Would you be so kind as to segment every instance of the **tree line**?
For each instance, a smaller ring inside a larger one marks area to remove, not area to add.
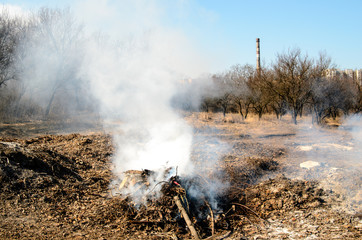
[[[85,43],[90,37],[85,34],[82,25],[77,22],[69,9],[55,9],[43,8],[38,11],[27,16],[12,17],[4,8],[0,13],[0,120],[7,121],[30,119],[47,119],[51,117],[66,116],[73,113],[97,111],[97,106],[81,76],[81,67],[84,60]],[[257,114],[261,119],[264,113],[274,113],[277,118],[282,118],[285,114],[290,113],[295,124],[298,118],[306,114],[312,114],[315,123],[322,123],[326,118],[358,113],[362,111],[362,100],[361,85],[347,75],[331,77],[326,76],[326,70],[334,67],[330,58],[322,52],[316,60],[310,57],[299,49],[292,49],[286,53],[278,54],[274,63],[257,70],[251,65],[235,65],[222,73],[212,75],[208,78],[213,84],[197,88],[202,92],[201,111],[222,111],[224,116],[230,112],[238,112],[244,120],[250,113]],[[98,47],[102,47],[102,36],[94,35],[98,40]]]
[[[342,74],[338,76],[331,77],[327,75],[327,69],[334,68],[331,58],[325,53],[320,53],[318,58],[314,59],[305,54],[298,48],[294,48],[285,53],[278,54],[275,61],[267,67],[262,67],[258,70],[250,65],[235,65],[223,73],[215,74],[212,77],[215,87],[211,94],[205,95],[202,102],[202,108],[206,111],[221,111],[225,115],[229,112],[239,113],[242,119],[246,119],[250,112],[258,115],[259,119],[266,113],[274,113],[277,119],[281,119],[287,112],[291,114],[293,123],[297,124],[297,118],[307,114],[312,114],[314,122],[321,124],[328,118],[335,119],[340,116],[356,113],[360,113],[362,109],[362,95],[360,83],[346,74]]]

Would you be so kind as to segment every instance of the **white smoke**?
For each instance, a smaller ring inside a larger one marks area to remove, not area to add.
[[[352,167],[354,166],[358,168],[362,167],[361,157],[362,153],[362,123],[361,118],[362,120],[362,114],[356,114],[349,117],[347,117],[342,125],[341,129],[347,131],[350,135],[351,133],[351,144],[354,150],[353,154],[352,155],[349,160]]]
[[[89,87],[100,102],[102,117],[109,123],[119,123],[118,128],[119,134],[114,134],[115,145],[117,146],[114,158],[115,173],[119,174],[130,169],[138,170],[145,169],[156,170],[171,167],[177,167],[180,174],[190,173],[192,166],[190,159],[193,132],[191,128],[171,105],[172,98],[179,92],[179,83],[186,78],[196,76],[204,71],[203,63],[200,59],[185,35],[181,31],[173,30],[160,25],[160,14],[164,9],[155,2],[143,1],[121,1],[125,4],[103,1],[97,6],[94,1],[88,1],[83,10],[90,10],[83,18],[91,22],[100,17],[92,11],[101,12],[101,21],[114,23],[107,26],[106,30],[112,32],[106,37],[98,37],[88,41],[86,59],[83,65],[81,77],[89,80]],[[117,37],[120,41],[105,40],[105,39]],[[91,19],[94,15],[96,19]]]
[[[184,119],[181,112],[173,107],[178,103],[200,101],[200,91],[205,83],[210,83],[203,73],[208,72],[207,62],[193,44],[192,39],[179,28],[170,24],[172,13],[167,13],[170,4],[165,1],[128,0],[118,1],[88,1],[79,1],[68,11],[59,11],[59,16],[53,12],[41,16],[50,18],[40,24],[40,31],[34,31],[39,35],[29,35],[30,41],[25,41],[21,50],[24,57],[19,63],[19,67],[22,71],[24,82],[28,83],[28,92],[36,97],[46,107],[53,92],[60,98],[67,100],[67,96],[60,95],[71,89],[86,89],[94,101],[95,109],[99,109],[105,127],[109,129],[114,139],[115,151],[113,158],[113,173],[121,179],[125,171],[149,169],[160,173],[152,177],[151,188],[167,177],[162,170],[170,168],[177,169],[177,173],[183,176],[192,174],[195,169],[191,160],[193,137],[193,129]],[[84,28],[78,28],[74,21],[82,20]],[[69,26],[76,27],[71,30]],[[72,19],[72,14],[77,17]]]
[[[309,119],[301,120],[296,129],[296,137],[287,141],[293,141],[290,146],[294,148],[290,153],[289,158],[298,163],[300,168],[296,168],[286,172],[286,176],[292,178],[298,178],[306,180],[317,180],[324,189],[333,191],[344,197],[343,205],[349,212],[360,211],[360,207],[362,191],[360,187],[361,183],[360,173],[362,168],[361,162],[362,146],[362,128],[361,115],[357,115],[346,117],[338,128],[325,126],[326,127],[317,126],[313,125]]]

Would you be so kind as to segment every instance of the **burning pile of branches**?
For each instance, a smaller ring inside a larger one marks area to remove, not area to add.
[[[123,203],[122,209],[126,215],[123,223],[127,225],[127,229],[153,231],[172,232],[176,235],[191,235],[195,239],[208,238],[213,239],[222,238],[228,235],[246,220],[249,222],[262,222],[263,220],[253,211],[246,206],[238,203],[232,203],[228,196],[232,194],[225,193],[217,195],[209,195],[211,185],[207,180],[200,176],[192,177],[183,177],[176,175],[172,176],[166,181],[161,181],[155,184],[150,181],[158,173],[148,170],[139,171],[133,170],[125,172],[123,180],[117,186],[119,193],[116,198]],[[138,201],[141,195],[142,202]],[[165,172],[169,173],[170,168]]]

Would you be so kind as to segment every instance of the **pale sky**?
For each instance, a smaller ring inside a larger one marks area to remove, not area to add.
[[[362,1],[358,0],[265,0],[254,1],[250,0],[157,0],[153,1],[137,0],[74,0],[53,1],[39,0],[0,0],[1,4],[8,4],[26,9],[35,10],[42,6],[51,7],[69,7],[77,12],[82,3],[89,2],[113,9],[113,13],[122,12],[121,8],[127,9],[127,4],[138,2],[137,6],[142,9],[144,4],[153,9],[147,13],[157,14],[157,23],[171,29],[181,31],[210,59],[214,62],[215,71],[226,69],[235,64],[250,64],[255,65],[255,38],[261,38],[261,60],[268,64],[275,60],[276,54],[285,52],[290,48],[299,47],[302,51],[312,57],[316,57],[320,51],[325,51],[339,68],[346,69],[362,69]],[[130,9],[125,18],[119,18],[120,27],[131,24],[129,18],[136,19],[143,18],[143,25],[149,17],[141,16],[145,12]],[[98,26],[107,28],[105,23]],[[99,10],[96,14],[101,14]]]

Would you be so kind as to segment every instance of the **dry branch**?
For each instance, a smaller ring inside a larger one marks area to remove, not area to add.
[[[215,225],[214,227],[215,223],[213,211],[209,203],[205,200],[204,200],[207,207],[209,208],[211,217],[211,223],[212,237],[215,233]]]
[[[179,197],[176,195],[174,198],[175,202],[181,213],[183,217],[184,218],[187,225],[190,230],[192,235],[194,238],[195,239],[200,239],[197,232],[192,223],[186,211],[182,205],[182,204]]]

